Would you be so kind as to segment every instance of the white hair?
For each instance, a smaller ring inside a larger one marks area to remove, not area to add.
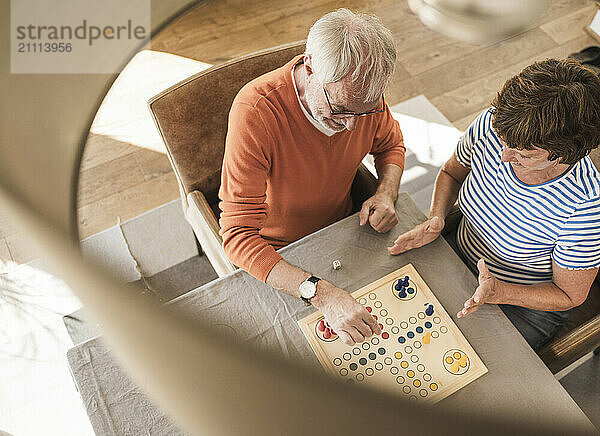
[[[368,102],[374,101],[381,96],[387,85],[390,77],[394,72],[396,57],[396,48],[391,32],[381,24],[377,16],[364,14],[356,14],[347,9],[343,8],[327,14],[314,23],[309,32],[306,43],[306,54],[311,56],[312,62],[312,69],[321,84],[325,84],[335,82],[351,74],[352,81],[356,82],[362,79],[360,95]]]

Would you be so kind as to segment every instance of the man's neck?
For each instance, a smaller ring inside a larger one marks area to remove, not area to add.
[[[312,115],[312,113],[307,102],[306,97],[306,88],[307,82],[303,64],[297,64],[294,68],[293,72],[296,86],[298,93],[299,98],[301,103],[307,112]]]

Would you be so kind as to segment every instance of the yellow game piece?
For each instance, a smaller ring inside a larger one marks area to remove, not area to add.
[[[457,351],[453,353],[453,357],[458,360],[459,359],[461,358],[461,353]]]
[[[408,362],[406,361],[402,361],[401,364],[400,364],[403,369],[406,369],[408,366]]]
[[[422,338],[422,342],[425,344],[429,344],[431,340],[431,333],[429,332]]]
[[[457,373],[459,370],[459,361],[455,361],[452,365],[450,369],[453,373]]]
[[[462,358],[459,361],[460,368],[461,367],[466,367],[468,363],[468,358],[466,354],[464,354]]]
[[[438,385],[435,383],[431,383],[430,386],[430,390],[435,391],[438,389]]]
[[[447,364],[452,364],[453,360],[454,359],[450,356],[447,356],[446,359],[445,358]]]
[[[412,378],[412,376],[413,378],[415,374],[413,370],[409,370],[408,372],[407,370],[407,376]]]
[[[417,379],[413,381],[413,385],[416,387],[420,387],[421,385],[421,384],[420,380]]]
[[[402,353],[399,351],[397,351],[394,355],[397,360],[398,358],[398,360],[402,358]]]

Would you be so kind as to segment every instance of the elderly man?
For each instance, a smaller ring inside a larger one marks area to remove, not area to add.
[[[296,57],[285,65],[250,82],[237,95],[231,109],[222,171],[220,224],[224,250],[231,261],[260,280],[319,308],[332,328],[346,344],[352,345],[380,332],[379,324],[360,304],[345,291],[283,260],[276,250],[300,238],[348,216],[352,208],[350,188],[361,161],[369,152],[373,155],[380,182],[374,196],[365,201],[360,212],[360,225],[370,224],[377,232],[388,232],[397,222],[394,205],[404,165],[405,150],[401,131],[384,100],[383,92],[394,69],[396,53],[392,35],[375,17],[353,13],[346,8],[324,15],[313,25],[307,38],[306,53]]]

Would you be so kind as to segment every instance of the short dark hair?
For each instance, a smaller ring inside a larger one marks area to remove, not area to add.
[[[574,164],[600,145],[600,77],[592,70],[573,59],[547,59],[528,66],[517,75],[509,79],[493,100],[491,110],[493,114],[492,125],[495,131],[509,147],[530,150],[535,146],[549,151],[549,160],[560,158],[561,163]]]

